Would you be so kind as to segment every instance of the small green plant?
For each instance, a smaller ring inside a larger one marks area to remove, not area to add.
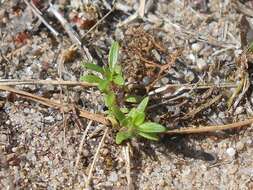
[[[103,93],[104,97],[105,104],[108,108],[107,115],[108,118],[114,126],[120,126],[119,131],[116,136],[116,143],[119,144],[128,139],[130,139],[136,136],[141,136],[147,139],[152,140],[159,140],[159,133],[166,131],[165,127],[157,123],[146,121],[146,108],[148,104],[149,98],[147,97],[143,99],[137,107],[134,107],[129,110],[125,108],[120,107],[118,98],[115,90],[120,89],[125,89],[125,81],[123,75],[121,66],[117,64],[119,52],[119,44],[114,41],[110,49],[108,60],[108,66],[101,67],[93,63],[89,63],[82,65],[87,69],[94,71],[101,74],[101,77],[93,74],[86,75],[81,77],[81,80],[84,81],[97,84],[100,91]],[[129,96],[131,97],[126,97],[126,101],[131,102],[135,101],[137,99],[133,96]]]

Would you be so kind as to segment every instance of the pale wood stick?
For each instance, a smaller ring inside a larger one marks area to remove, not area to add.
[[[100,150],[103,144],[108,131],[108,127],[107,126],[104,132],[103,136],[99,144],[94,157],[89,171],[88,176],[86,183],[86,188],[88,189],[90,185],[91,180],[93,172],[93,170],[97,161]]]
[[[165,134],[171,135],[176,134],[192,134],[203,133],[219,131],[221,130],[225,130],[237,128],[248,126],[253,123],[253,118],[248,118],[250,119],[246,119],[246,120],[233,123],[224,125],[207,126],[195,127],[189,127],[181,129],[177,129],[171,130],[166,131]]]
[[[38,10],[31,4],[26,0],[23,1],[28,5],[26,6],[29,6],[33,12],[41,21],[55,36],[57,36],[60,34],[44,19],[41,15],[39,11],[38,13]]]
[[[27,99],[35,101],[41,104],[46,106],[55,108],[56,109],[63,110],[66,112],[72,110],[75,105],[71,104],[61,104],[58,102],[42,97],[34,95],[30,93],[12,88],[7,86],[1,85],[0,86],[0,90],[2,90],[12,92],[17,94]],[[80,117],[83,117],[100,123],[106,125],[110,125],[110,122],[101,114],[90,113],[90,112],[77,108],[78,113]]]
[[[10,86],[19,85],[35,85],[39,84],[44,85],[61,85],[74,86],[91,87],[97,86],[97,85],[85,82],[73,81],[54,80],[32,80],[28,80],[10,79],[0,79],[0,85],[6,85]]]

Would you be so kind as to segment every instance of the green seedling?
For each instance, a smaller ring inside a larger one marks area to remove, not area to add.
[[[142,100],[142,101],[138,106],[137,108],[132,108],[130,111],[121,122],[121,125],[124,127],[117,133],[116,138],[116,143],[119,144],[123,142],[124,140],[134,138],[132,137],[138,136],[138,135],[150,140],[155,140],[155,141],[159,140],[159,138],[158,134],[166,131],[165,127],[159,124],[152,122],[145,122],[146,115],[145,112],[148,102],[148,97],[147,97]]]
[[[102,75],[102,78],[98,77],[97,75],[91,74],[84,76],[81,77],[81,80],[86,82],[98,84],[98,89],[99,87],[100,91],[106,94],[110,94],[110,88],[111,88],[113,84],[120,86],[123,86],[125,82],[123,77],[122,70],[120,66],[121,65],[117,65],[117,61],[119,52],[119,44],[116,42],[114,42],[110,50],[108,59],[109,65],[106,67],[101,67],[93,63],[88,63],[83,65],[85,68],[99,73]]]
[[[159,133],[165,132],[166,128],[159,124],[152,122],[146,121],[146,108],[148,104],[149,98],[147,97],[142,100],[136,108],[134,107],[130,109],[125,108],[121,108],[118,104],[117,96],[114,89],[125,89],[125,83],[122,71],[121,66],[117,64],[119,53],[119,44],[114,41],[110,49],[108,60],[108,66],[101,67],[93,63],[84,64],[85,68],[95,72],[100,73],[101,77],[93,74],[89,74],[81,77],[81,80],[84,81],[97,84],[99,89],[104,95],[104,102],[108,109],[107,113],[107,117],[111,122],[113,126],[120,126],[119,131],[116,136],[116,143],[119,144],[128,139],[130,139],[136,136],[141,136],[147,139],[156,141],[159,140]],[[124,99],[128,102],[135,103],[139,100],[134,96],[129,96]]]

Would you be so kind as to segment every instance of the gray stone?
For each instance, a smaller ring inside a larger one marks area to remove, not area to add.
[[[203,48],[203,44],[201,43],[194,43],[194,45],[193,43],[191,47],[193,51],[197,53]]]
[[[114,182],[118,181],[118,174],[116,172],[112,172],[108,178],[108,181]]]
[[[229,157],[233,158],[235,156],[236,152],[237,151],[233,148],[231,147],[227,149],[226,152]]]
[[[208,66],[207,61],[201,58],[199,58],[199,60],[198,58],[196,62],[198,70],[202,71],[206,69],[207,69]]]
[[[45,120],[45,122],[49,123],[53,123],[55,120],[53,116],[48,116],[44,118]]]

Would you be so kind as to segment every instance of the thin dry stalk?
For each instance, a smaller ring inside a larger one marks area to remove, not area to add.
[[[56,36],[60,35],[59,34],[45,19],[41,16],[40,12],[38,12],[38,10],[30,3],[26,0],[23,1],[28,5],[26,6],[29,6],[33,12],[49,30]]]
[[[97,149],[93,160],[89,171],[88,176],[86,183],[86,188],[89,188],[90,187],[91,177],[92,179],[93,170],[97,161],[99,153],[104,141],[108,131],[108,128],[105,129],[105,130],[102,138]]]
[[[135,12],[135,13],[131,15],[123,21],[117,24],[117,27],[121,27],[128,24],[133,21],[137,19],[139,17],[139,13],[137,12]]]
[[[234,6],[235,9],[245,15],[251,17],[253,17],[253,10],[249,8],[239,1],[237,0],[232,0],[232,2]]]
[[[171,88],[182,88],[191,90],[196,89],[201,89],[216,88],[234,88],[238,87],[238,84],[234,83],[228,83],[212,84],[200,84],[196,83],[194,84],[168,84],[162,87],[156,89],[152,91],[150,91],[148,95],[151,96],[156,94],[161,93]]]
[[[128,186],[128,190],[132,190],[134,189],[133,186],[131,175],[131,165],[130,150],[130,144],[128,141],[127,146],[123,147],[124,154],[126,162],[126,173]]]
[[[107,13],[94,25],[82,36],[82,40],[83,39],[92,31],[104,20],[106,19],[104,18],[106,18],[113,12],[115,8],[115,4],[114,4],[111,10]]]
[[[140,0],[139,10],[139,14],[141,18],[143,18],[145,13],[145,8],[146,0]]]
[[[196,115],[200,112],[201,112],[209,107],[213,104],[215,103],[222,98],[222,95],[219,95],[215,97],[205,103],[194,109],[190,111],[183,117],[181,118],[184,119],[192,118]]]
[[[87,126],[84,132],[83,131],[83,135],[79,146],[78,153],[75,164],[75,172],[78,167],[78,165],[80,161],[81,153],[83,149],[83,147],[84,141],[87,135],[89,129],[92,123],[92,121],[90,121]]]
[[[72,42],[77,45],[83,50],[87,60],[93,60],[93,59],[87,47],[84,46],[81,41],[78,34],[75,31],[67,21],[61,14],[58,10],[57,6],[54,5],[50,3],[50,7],[49,7],[48,11],[52,12],[52,13],[59,21],[63,27],[66,31]]]
[[[17,94],[18,95],[30,100],[35,101],[43,105],[57,109],[62,110],[63,110],[66,112],[72,111],[75,106],[76,105],[71,104],[60,104],[60,103],[49,99],[34,95],[30,93],[20,90],[15,89],[7,86],[1,85],[0,86],[0,90],[2,90],[12,92]],[[99,114],[91,113],[87,111],[77,108],[77,111],[80,117],[83,117],[100,123],[106,125],[110,125],[110,123],[104,116]]]
[[[176,134],[193,134],[202,133],[213,132],[222,130],[226,130],[231,129],[243,127],[247,126],[253,123],[253,118],[250,118],[243,121],[236,122],[231,124],[221,125],[210,126],[194,127],[190,127],[182,129],[178,129],[166,131],[165,134],[171,135]]]
[[[207,43],[213,46],[222,47],[222,48],[226,48],[231,47],[229,48],[237,49],[237,45],[233,43],[223,42],[216,40],[216,38],[210,35],[206,36],[202,34],[198,33],[197,33],[194,31],[190,31],[190,30],[185,28],[184,26],[176,24],[172,22],[167,18],[163,16],[162,17],[162,21],[167,23],[171,25],[174,29],[178,37],[184,39],[184,36],[190,36],[190,37],[195,39],[198,41]]]
[[[45,85],[59,85],[74,86],[91,87],[97,86],[98,85],[88,83],[86,82],[71,81],[55,80],[25,80],[7,79],[0,79],[0,86],[6,85],[7,86],[24,85],[40,85],[38,84]]]

